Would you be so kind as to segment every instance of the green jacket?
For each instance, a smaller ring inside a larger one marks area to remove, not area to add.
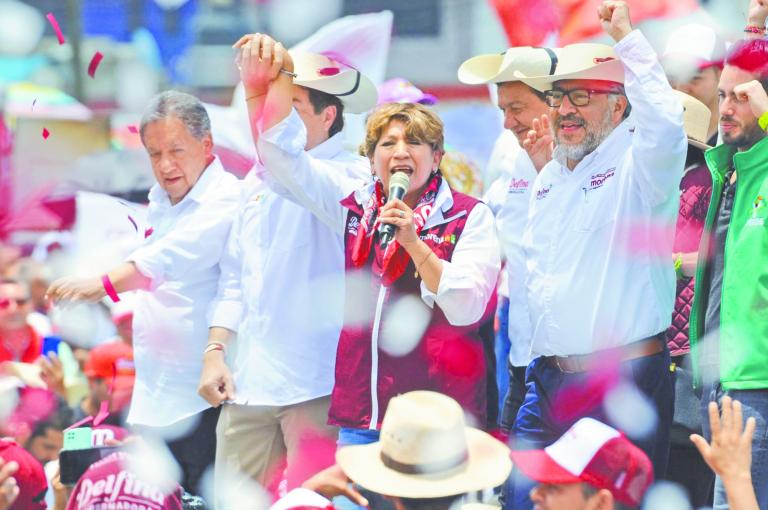
[[[725,390],[768,389],[768,136],[745,152],[737,153],[733,147],[721,145],[707,151],[705,157],[712,175],[712,197],[707,214],[696,271],[695,294],[690,320],[690,336],[694,360],[699,361],[700,351],[699,341],[703,334],[709,287],[704,277],[707,271],[709,244],[721,199],[724,175],[733,163],[738,178],[730,224],[726,238],[721,301],[719,358],[720,380]]]

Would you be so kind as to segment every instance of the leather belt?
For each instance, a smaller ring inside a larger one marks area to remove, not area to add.
[[[580,373],[596,369],[608,362],[624,362],[660,353],[665,349],[666,344],[662,333],[620,347],[602,350],[589,354],[563,357],[557,356],[544,356],[545,363],[558,369],[564,373]]]

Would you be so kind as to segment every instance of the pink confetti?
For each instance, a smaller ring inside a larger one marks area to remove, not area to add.
[[[58,39],[59,44],[62,45],[65,43],[65,38],[53,13],[49,12],[46,16],[52,26],[52,27],[55,32]]]
[[[94,418],[92,416],[88,416],[74,423],[65,429],[63,430],[69,430],[81,427],[82,426],[93,421]]]
[[[88,67],[88,74],[93,78],[98,67],[100,63],[103,58],[103,53],[96,51],[91,60]]]
[[[332,76],[336,75],[340,73],[340,69],[337,67],[326,67],[318,70],[318,74],[322,76]]]
[[[43,128],[42,132],[42,136],[45,140],[46,139],[50,136],[50,132],[49,131],[47,128]]]
[[[130,132],[134,134],[138,134],[139,132],[138,127],[135,125],[129,125],[128,128],[129,132]]]
[[[134,227],[136,231],[137,233],[138,231],[138,226],[135,220],[129,215],[127,217]]]
[[[145,230],[144,235],[145,239],[152,235],[153,231],[153,229],[154,228],[150,227]]]

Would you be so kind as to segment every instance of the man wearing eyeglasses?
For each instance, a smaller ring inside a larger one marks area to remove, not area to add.
[[[31,363],[38,359],[41,353],[42,345],[42,340],[32,327],[27,324],[27,316],[30,310],[29,290],[21,282],[10,279],[1,279],[0,284],[0,362],[9,361],[15,361],[27,363]]]
[[[517,448],[539,448],[552,443],[581,417],[588,416],[619,426],[650,457],[656,473],[663,474],[668,454],[673,402],[673,388],[664,333],[670,324],[675,291],[675,274],[670,260],[678,202],[678,189],[687,150],[681,107],[651,47],[642,34],[632,28],[626,2],[604,1],[598,11],[604,29],[616,42],[614,47],[592,44],[576,44],[561,48],[559,62],[544,98],[550,107],[549,116],[541,119],[539,129],[530,131],[526,150],[553,150],[548,135],[554,138],[553,158],[542,170],[534,186],[523,243],[526,257],[528,302],[533,329],[532,350],[535,356],[526,373],[527,393],[513,428]],[[531,508],[525,480],[515,480],[514,498],[507,498],[506,507]],[[618,395],[637,395],[625,413],[604,404],[608,397],[628,403],[628,398]],[[645,417],[651,424],[643,430],[626,430],[627,425],[637,424]],[[657,416],[644,416],[638,412],[646,402],[651,404]],[[542,75],[526,79],[547,79]]]

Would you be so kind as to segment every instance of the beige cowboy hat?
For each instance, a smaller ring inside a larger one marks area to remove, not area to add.
[[[557,70],[550,74],[543,73],[536,75],[519,69],[514,71],[514,75],[520,80],[526,82],[531,81],[538,82],[545,81],[549,84],[561,80],[600,80],[624,83],[624,67],[611,46],[593,43],[579,43],[566,46],[559,50]]]
[[[336,96],[342,101],[346,113],[365,113],[374,107],[377,102],[377,90],[373,82],[353,67],[345,64],[321,54],[290,50],[290,54],[294,63],[294,84],[320,91]]]
[[[513,47],[500,54],[486,54],[473,57],[462,63],[458,70],[458,79],[462,82],[468,84],[478,84],[497,83],[513,81],[524,81],[530,86],[539,90],[543,90],[550,81],[544,80],[540,82],[523,80],[515,75],[515,71],[520,71],[526,75],[536,76],[549,75],[555,72],[560,60],[558,53],[561,49],[555,49],[525,46],[527,47]]]
[[[703,103],[697,99],[676,89],[675,92],[683,106],[684,112],[683,116],[684,128],[689,144],[700,149],[706,150],[712,148],[707,143],[707,133],[709,126],[711,115],[711,110]]]
[[[508,476],[512,467],[509,448],[485,432],[466,426],[462,409],[454,399],[439,393],[428,391],[414,391],[395,397],[390,400],[382,425],[379,442],[365,445],[343,447],[336,452],[336,461],[351,480],[365,488],[380,494],[408,498],[435,498],[462,494],[500,485]]]

